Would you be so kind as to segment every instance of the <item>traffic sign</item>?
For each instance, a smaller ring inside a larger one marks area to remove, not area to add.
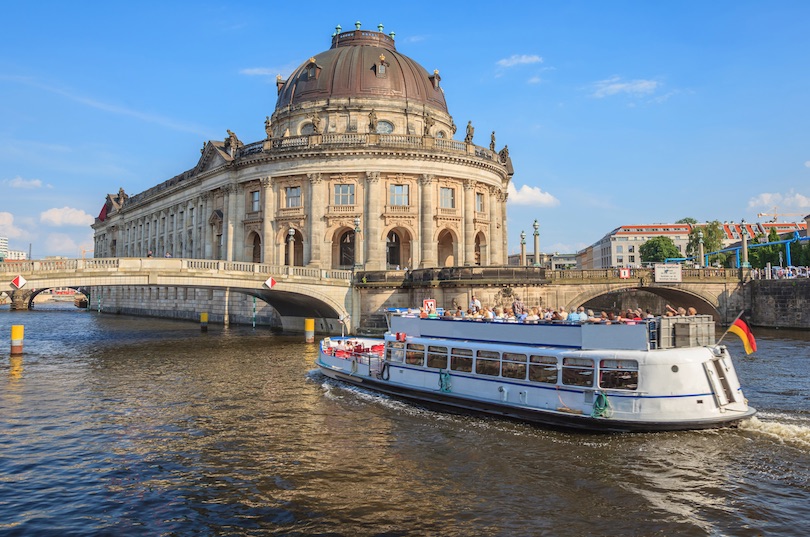
[[[275,286],[277,282],[276,281],[273,277],[270,277],[264,282],[267,287],[271,289]]]
[[[12,285],[18,289],[21,289],[27,282],[27,280],[20,275],[17,275],[11,282]]]

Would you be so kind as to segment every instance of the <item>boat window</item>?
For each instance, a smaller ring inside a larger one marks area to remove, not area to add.
[[[504,377],[518,379],[526,379],[527,367],[526,362],[527,358],[526,355],[522,354],[504,352],[502,358],[503,356],[502,370],[501,375]]]
[[[500,372],[500,353],[493,351],[478,350],[477,352],[476,365],[476,373],[484,375],[498,376]]]
[[[529,376],[529,380],[532,381],[552,384],[556,384],[558,380],[557,358],[554,356],[544,356],[530,355]]]
[[[593,359],[570,357],[563,358],[562,379],[564,385],[581,386],[592,387],[594,384],[594,363]]]
[[[603,388],[634,390],[638,389],[638,362],[635,360],[600,360],[599,386]]]
[[[413,365],[424,365],[424,354],[425,346],[420,344],[411,344],[413,343],[407,345],[406,354],[406,363]]]
[[[473,354],[471,349],[453,348],[451,351],[451,369],[456,371],[467,372],[472,372]]]
[[[405,345],[403,342],[392,342],[388,342],[388,346],[386,352],[386,359],[390,361],[397,362],[403,362],[405,353],[404,349]]]
[[[428,346],[427,367],[432,368],[446,369],[448,361],[447,354],[447,348],[438,346]]]

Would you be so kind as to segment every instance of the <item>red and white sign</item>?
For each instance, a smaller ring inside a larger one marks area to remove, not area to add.
[[[623,279],[631,278],[630,277],[630,269],[628,268],[621,268],[619,271],[619,277]]]
[[[21,289],[27,282],[27,280],[20,275],[17,275],[11,282],[12,285],[18,289]]]
[[[275,286],[277,282],[276,281],[273,277],[270,277],[264,282],[267,287],[271,289]]]
[[[430,312],[432,308],[434,311],[436,307],[436,300],[434,299],[424,299],[423,302],[423,307],[426,312]]]

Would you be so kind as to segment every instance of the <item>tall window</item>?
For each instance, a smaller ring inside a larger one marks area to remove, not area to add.
[[[484,209],[484,194],[482,193],[476,193],[475,198],[475,202],[476,206],[475,208],[476,212],[481,213],[485,212]]]
[[[442,187],[440,190],[440,208],[447,208],[451,209],[455,208],[455,189],[447,187]]]
[[[336,184],[334,187],[334,205],[355,205],[355,184]]]
[[[390,204],[393,206],[409,206],[409,185],[405,184],[392,184],[390,187]]]
[[[294,187],[286,187],[285,191],[286,197],[286,207],[289,208],[301,207],[301,189],[298,185]]]
[[[256,190],[257,191],[251,191],[250,194],[251,208],[251,212],[258,212],[260,209],[260,191]]]

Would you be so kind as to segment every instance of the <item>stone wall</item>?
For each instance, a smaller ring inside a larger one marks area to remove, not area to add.
[[[764,280],[755,280],[749,283],[751,295],[750,317],[748,319],[752,325],[773,328],[787,328],[810,329],[810,279],[802,279]]]

